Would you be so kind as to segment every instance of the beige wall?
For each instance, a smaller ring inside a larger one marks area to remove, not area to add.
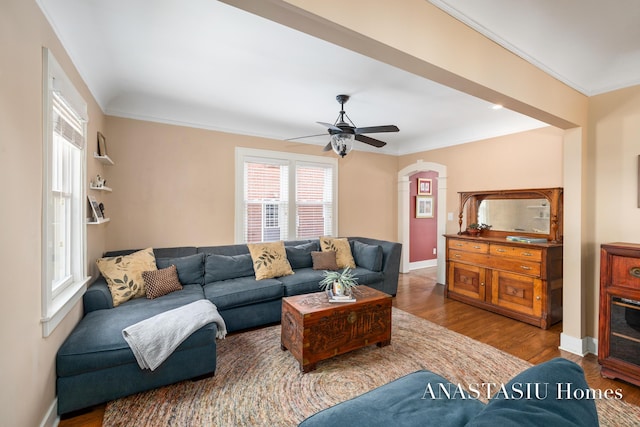
[[[593,247],[593,260],[588,264],[587,299],[588,335],[597,336],[598,315],[599,265],[599,248],[601,244],[613,242],[640,242],[640,209],[638,205],[638,183],[640,147],[640,85],[592,97],[590,101],[589,130],[589,168],[590,172],[588,190],[591,195],[591,206],[595,212],[595,240],[586,243]]]
[[[555,187],[562,187],[563,178],[562,169],[563,131],[552,127],[548,127],[531,131],[445,148],[399,157],[399,170],[419,160],[441,164],[447,166],[447,212],[453,213],[453,221],[447,221],[447,233],[458,232],[459,192],[464,191]]]
[[[41,283],[42,143],[42,46],[48,47],[88,103],[90,120],[87,133],[94,136],[103,123],[102,114],[34,1],[5,0],[0,3],[0,124],[0,179],[2,183],[0,213],[0,265],[3,273],[1,283],[4,297],[0,299],[0,341],[2,345],[0,356],[0,424],[8,426],[38,426],[55,399],[55,353],[81,315],[81,304],[77,306],[48,338],[42,338],[41,315]],[[89,254],[96,254],[103,250],[103,236],[99,230],[89,230]],[[88,172],[95,173],[96,166],[90,162]]]
[[[325,156],[334,156],[333,152],[323,153],[322,147],[164,124],[112,117],[108,117],[106,138],[110,157],[116,162],[105,170],[107,184],[115,190],[104,198],[106,211],[112,222],[106,224],[108,249],[191,245],[198,246],[234,243],[235,212],[235,147],[242,147]],[[362,235],[391,240],[396,238],[396,187],[397,157],[363,152],[354,152],[338,162],[339,185],[338,190],[339,223],[338,227],[340,235]]]

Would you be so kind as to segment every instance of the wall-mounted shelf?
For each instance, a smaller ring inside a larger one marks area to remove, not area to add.
[[[112,188],[106,186],[98,187],[90,184],[89,188],[92,190],[101,191],[112,192]]]
[[[110,158],[110,157],[106,155],[102,156],[94,152],[94,158],[101,162],[102,163],[108,165],[114,165],[114,163]]]
[[[106,223],[110,221],[110,218],[105,218],[97,221],[89,220],[87,222],[88,225],[96,225]]]

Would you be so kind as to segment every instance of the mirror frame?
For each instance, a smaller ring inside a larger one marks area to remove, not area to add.
[[[553,188],[527,189],[485,191],[459,192],[460,198],[459,225],[459,235],[466,233],[462,228],[465,207],[468,203],[466,220],[466,224],[478,223],[478,209],[482,201],[488,199],[536,199],[543,198],[547,199],[550,205],[550,230],[549,234],[494,230],[490,229],[483,231],[483,237],[498,237],[505,238],[509,235],[514,235],[530,237],[545,237],[550,241],[554,243],[562,242],[563,234],[562,226],[563,222],[563,188],[557,187]]]

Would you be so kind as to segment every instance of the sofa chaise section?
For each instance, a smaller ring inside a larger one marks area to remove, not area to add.
[[[58,351],[56,359],[57,375],[58,413],[63,414],[128,395],[215,372],[216,364],[216,327],[213,323],[206,325],[187,338],[160,367],[153,371],[141,370],[132,352],[122,335],[123,329],[140,321],[175,308],[203,299],[202,287],[198,285],[185,285],[183,290],[149,301],[138,299],[111,309],[95,310],[84,316]]]

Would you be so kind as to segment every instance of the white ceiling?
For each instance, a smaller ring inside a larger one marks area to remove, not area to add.
[[[37,0],[96,100],[106,114],[278,139],[324,133],[317,121],[334,123],[340,110],[334,96],[343,93],[352,97],[344,108],[357,127],[396,124],[400,133],[369,135],[389,143],[381,150],[359,143],[354,149],[400,155],[542,127],[546,124],[506,109],[495,110],[486,102],[217,1],[209,0],[147,0]],[[605,0],[522,0],[516,4],[508,0],[435,0],[431,2],[585,94],[589,95],[640,83],[640,4],[635,0],[616,0],[614,10]],[[325,146],[328,139],[325,135],[297,141]]]

